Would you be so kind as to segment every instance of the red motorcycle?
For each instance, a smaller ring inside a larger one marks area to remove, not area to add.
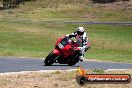
[[[67,37],[63,36],[64,37],[59,38],[56,43],[54,50],[50,53],[49,54],[46,58],[44,62],[45,64],[45,66],[50,66],[54,63],[67,64],[70,66],[72,66],[76,64],[78,61],[79,63],[79,53],[80,49],[78,48],[78,44],[72,40]]]

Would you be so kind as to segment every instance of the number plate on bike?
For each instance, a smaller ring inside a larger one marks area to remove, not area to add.
[[[59,48],[63,49],[65,47],[60,43],[58,44]]]

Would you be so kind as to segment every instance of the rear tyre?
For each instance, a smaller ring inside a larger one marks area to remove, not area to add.
[[[77,59],[73,60],[71,60],[68,64],[68,66],[72,66],[76,64],[79,60]]]
[[[68,61],[68,66],[72,66],[79,62],[79,58],[78,54],[79,56],[79,51],[76,51],[74,55],[74,56],[71,57],[69,63]]]
[[[45,66],[51,66],[55,61],[56,56],[52,51],[46,58],[44,62],[45,64]]]

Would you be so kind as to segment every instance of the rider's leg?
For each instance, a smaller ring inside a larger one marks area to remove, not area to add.
[[[80,50],[79,54],[79,58],[82,62],[84,59],[84,55],[85,53],[90,47],[87,46],[87,47],[84,48],[86,49]]]
[[[79,52],[79,57],[80,61],[83,61],[84,59],[84,52],[82,51]]]

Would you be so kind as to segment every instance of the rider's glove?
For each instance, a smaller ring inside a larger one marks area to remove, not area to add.
[[[83,47],[79,47],[78,46],[79,50],[83,51],[85,49]]]
[[[68,35],[64,36],[68,38],[69,36],[69,34],[66,34]]]

